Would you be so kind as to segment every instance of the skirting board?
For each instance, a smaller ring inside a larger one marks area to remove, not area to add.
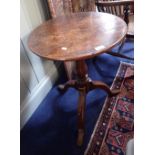
[[[19,108],[21,109],[20,112],[20,128],[22,129],[32,115],[43,100],[45,98],[49,91],[50,90],[57,79],[58,77],[58,72],[55,68],[51,70],[39,83],[34,89],[30,96],[27,96],[23,103],[22,102],[22,106]],[[61,65],[62,64],[58,64],[57,67],[60,67]]]

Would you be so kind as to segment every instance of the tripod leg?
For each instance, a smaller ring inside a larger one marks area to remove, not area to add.
[[[78,134],[77,141],[77,145],[80,146],[83,144],[84,134],[84,128],[85,114],[86,99],[86,92],[85,88],[79,88],[79,96],[78,111]]]
[[[105,90],[108,94],[109,96],[113,96],[119,94],[120,92],[120,90],[111,90],[108,85],[102,82],[98,81],[91,81],[90,84],[90,90],[92,90],[98,88]]]

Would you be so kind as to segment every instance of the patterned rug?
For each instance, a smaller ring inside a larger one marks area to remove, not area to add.
[[[131,64],[126,63],[122,62],[119,68],[116,76],[111,88],[114,89],[119,89],[121,90],[120,94],[116,96],[111,98],[107,98],[105,102],[97,122],[89,143],[85,152],[85,155],[125,155],[127,142],[131,139],[133,138],[134,134],[134,75],[134,66]]]

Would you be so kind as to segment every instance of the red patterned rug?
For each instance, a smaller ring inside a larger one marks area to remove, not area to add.
[[[133,138],[134,134],[134,66],[131,64],[126,63],[122,62],[119,68],[116,76],[111,88],[114,89],[119,89],[121,90],[120,94],[116,96],[111,98],[107,98],[105,102],[97,122],[89,143],[85,152],[85,155],[125,155],[127,142],[131,139]]]

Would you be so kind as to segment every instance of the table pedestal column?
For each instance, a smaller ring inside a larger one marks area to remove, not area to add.
[[[109,96],[113,96],[118,94],[121,91],[117,90],[110,90],[109,86],[102,82],[98,81],[92,81],[88,76],[87,66],[84,60],[78,60],[80,61],[76,61],[76,67],[77,79],[75,80],[71,80],[67,82],[63,85],[59,85],[59,89],[63,91],[65,91],[70,87],[72,87],[78,90],[79,92],[78,112],[78,130],[77,145],[80,146],[81,146],[83,142],[84,132],[85,113],[86,101],[86,96],[87,92],[88,92],[94,89],[99,88],[105,90],[108,94]]]

